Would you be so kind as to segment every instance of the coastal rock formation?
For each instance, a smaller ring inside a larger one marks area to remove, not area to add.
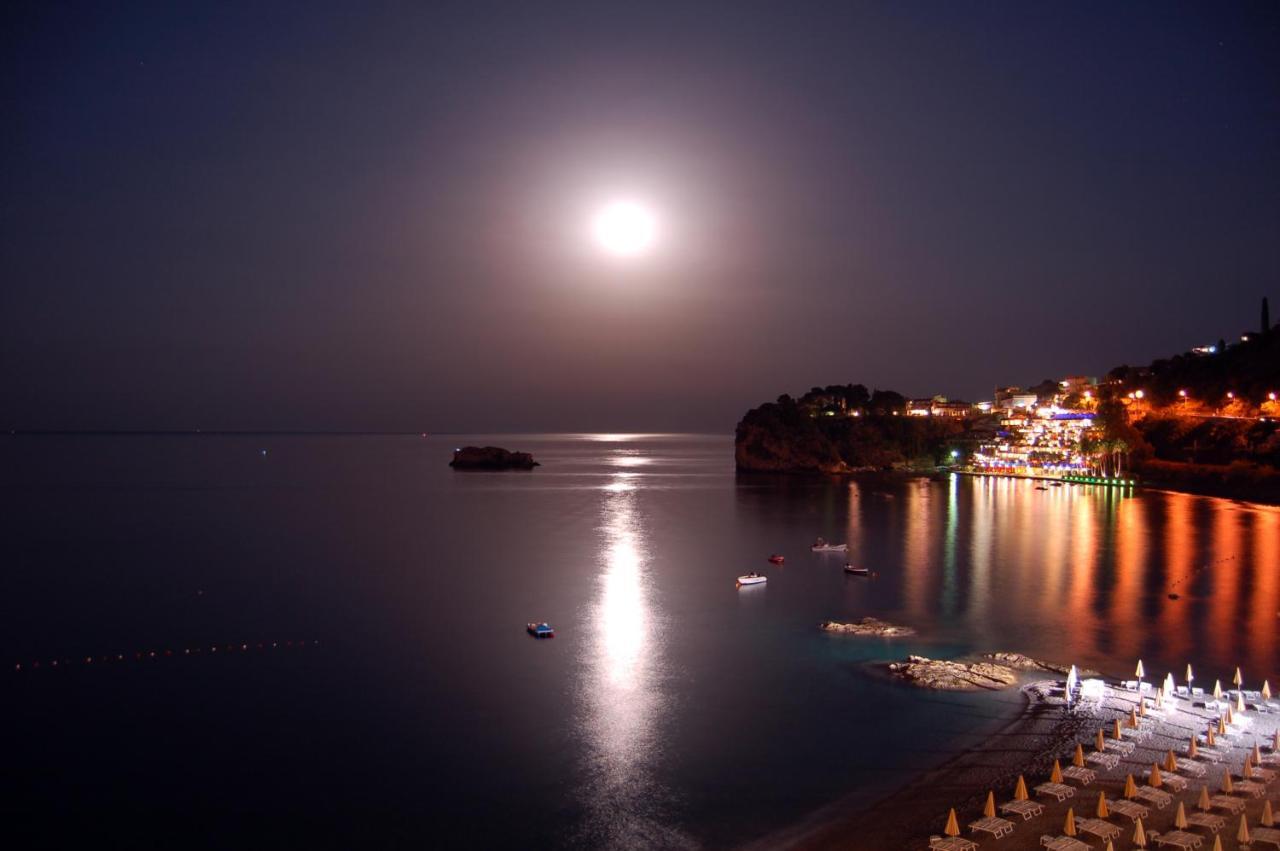
[[[748,411],[737,425],[735,436],[735,461],[738,471],[800,473],[848,473],[909,468],[930,469],[946,459],[946,448],[964,437],[971,425],[955,417],[902,417],[894,402],[883,402],[894,407],[876,407],[874,395],[866,408],[846,408],[839,410],[822,407],[827,394],[816,389],[798,400],[785,396]]]
[[[829,621],[820,624],[820,629],[830,632],[867,636],[893,637],[915,635],[915,630],[909,627],[895,625],[870,617],[865,617],[859,621],[848,623]]]
[[[967,663],[955,661],[933,660],[924,657],[912,655],[905,662],[891,663],[887,666],[890,672],[920,687],[951,691],[998,690],[1014,685],[1017,681],[1017,675],[1012,668],[988,662],[977,662]]]
[[[497,447],[481,447],[469,446],[455,450],[450,466],[457,470],[508,470],[513,469],[530,470],[539,465],[530,453],[513,452]]]
[[[1018,653],[1006,652],[985,653],[983,658],[1002,666],[1017,670],[1029,670],[1042,671],[1065,675],[1069,672],[1071,666],[1035,659]],[[1081,677],[1096,677],[1101,676],[1099,672],[1088,669],[1077,668],[1077,674]]]

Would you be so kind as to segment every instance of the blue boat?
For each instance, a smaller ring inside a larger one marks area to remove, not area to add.
[[[527,624],[527,632],[537,638],[553,638],[555,635],[554,629],[548,624],[543,622],[541,623],[531,623]]]

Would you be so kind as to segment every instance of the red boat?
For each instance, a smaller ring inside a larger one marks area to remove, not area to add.
[[[784,563],[785,560],[783,555],[779,554],[772,554],[768,557],[768,561],[774,564],[780,565]]]

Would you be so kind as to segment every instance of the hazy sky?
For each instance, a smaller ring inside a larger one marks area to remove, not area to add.
[[[989,397],[990,387],[1143,362],[1256,326],[1260,296],[1280,297],[1280,4],[1063,3],[459,3],[40,3],[3,6],[0,155],[0,426],[7,428],[332,428],[432,430],[730,430],[745,407],[817,384],[856,382],[913,394]],[[642,199],[660,213],[660,241],[646,257],[623,261],[598,252],[587,237],[592,210],[618,195]]]

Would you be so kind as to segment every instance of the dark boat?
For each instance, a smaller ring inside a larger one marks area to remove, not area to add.
[[[553,638],[555,635],[554,629],[548,624],[543,622],[541,623],[531,623],[527,624],[527,632],[536,638]]]
[[[768,557],[768,561],[774,564],[780,565],[784,563],[785,559],[783,555],[779,554],[772,554]]]

